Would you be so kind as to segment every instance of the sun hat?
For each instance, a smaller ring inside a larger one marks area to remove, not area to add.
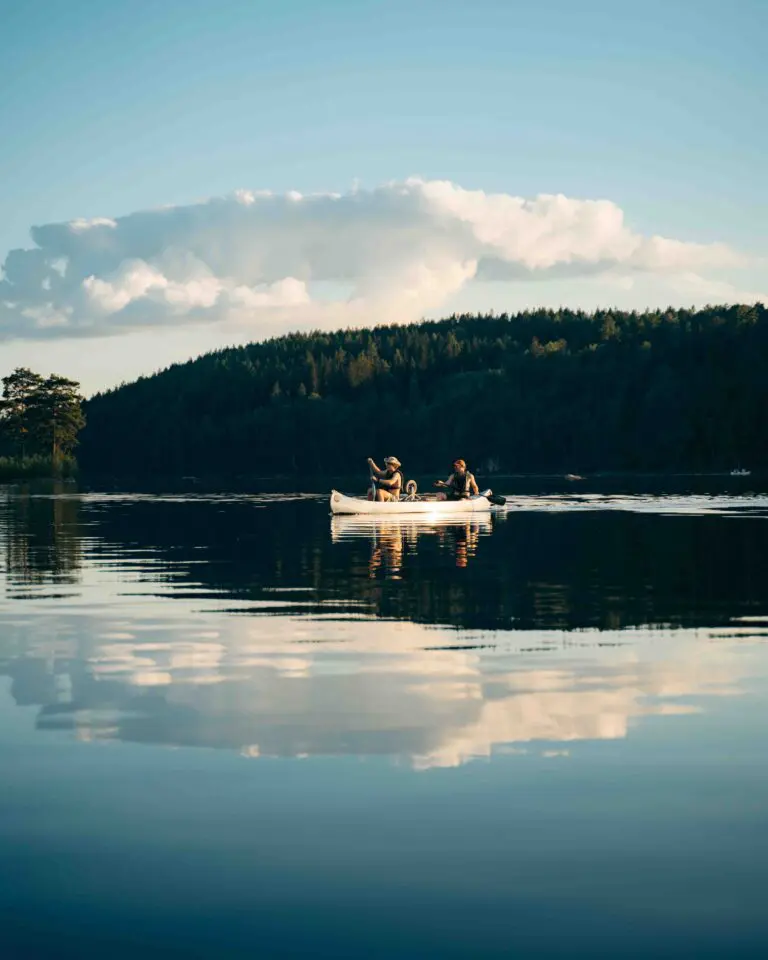
[[[384,458],[384,464],[390,464],[398,468],[402,465],[401,464],[397,457],[391,456]]]

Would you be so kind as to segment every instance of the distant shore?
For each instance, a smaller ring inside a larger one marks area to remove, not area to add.
[[[64,458],[54,461],[51,457],[33,456],[31,457],[0,457],[0,482],[10,482],[35,479],[69,479],[77,476],[78,472],[77,462],[70,458]]]
[[[747,476],[734,476],[728,471],[696,472],[598,472],[583,475],[580,479],[570,479],[565,473],[487,474],[477,470],[478,482],[499,494],[516,496],[559,495],[581,496],[596,495],[669,495],[726,493],[744,495],[768,491],[768,471],[755,471]],[[368,487],[366,474],[247,476],[212,475],[204,477],[187,476],[105,475],[82,471],[76,474],[58,475],[29,473],[12,477],[0,473],[0,483],[32,482],[47,489],[47,483],[77,479],[77,490],[117,494],[180,495],[264,495],[269,496],[294,495],[325,496],[334,488],[346,493],[363,495]],[[406,472],[408,479],[415,479],[420,493],[432,492],[434,476],[422,471]]]

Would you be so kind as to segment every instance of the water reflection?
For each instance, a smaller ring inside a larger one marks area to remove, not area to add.
[[[80,500],[66,495],[68,484],[56,482],[51,484],[51,495],[37,495],[28,487],[20,487],[10,496],[7,490],[0,497],[0,515],[2,519],[2,547],[4,555],[6,584],[12,595],[20,596],[24,594],[23,587],[60,583],[77,583],[82,562],[82,540],[83,532],[80,522]]]
[[[80,737],[228,748],[250,756],[389,755],[418,768],[455,765],[505,749],[561,756],[576,742],[624,739],[643,718],[695,714],[705,702],[741,695],[744,678],[764,675],[766,578],[762,521],[718,516],[675,517],[559,509],[427,524],[412,520],[336,517],[329,523],[324,503],[304,498],[283,504],[263,498],[164,498],[35,496],[24,490],[4,493],[0,534],[6,558],[5,601],[0,607],[0,664],[15,704],[38,707],[36,729]],[[56,596],[29,586],[58,583]]]
[[[230,609],[254,614],[327,612],[330,604],[351,615],[364,612],[387,618],[466,629],[619,629],[645,624],[697,627],[729,623],[732,617],[761,613],[768,590],[768,566],[764,562],[768,529],[763,525],[767,499],[742,503],[733,498],[692,499],[687,508],[678,498],[606,498],[602,500],[529,498],[526,509],[515,502],[508,513],[458,524],[366,523],[354,517],[329,520],[326,498],[224,497],[75,496],[43,497],[7,492],[0,499],[0,543],[7,558],[7,595],[30,600],[56,583],[56,594],[71,594],[82,580],[109,579],[110,570],[123,581],[152,584],[157,597],[228,598]]]
[[[648,716],[672,716],[699,712],[702,698],[740,695],[742,678],[757,674],[760,651],[752,646],[768,633],[766,628],[751,628],[749,653],[718,642],[713,631],[585,632],[575,636],[547,631],[459,637],[419,625],[389,621],[273,618],[255,621],[238,618],[162,618],[156,613],[143,627],[128,629],[123,619],[69,620],[55,642],[50,640],[42,620],[26,629],[25,650],[2,667],[12,678],[11,693],[18,705],[40,704],[37,729],[73,731],[80,739],[114,739],[236,749],[249,756],[362,755],[388,754],[420,768],[456,765],[506,747],[543,752],[584,740],[609,740],[627,737],[633,722]]]
[[[441,550],[453,555],[456,568],[466,568],[470,560],[475,557],[481,535],[489,535],[493,529],[490,517],[459,519],[448,519],[443,522],[403,519],[345,516],[333,516],[331,522],[331,534],[334,542],[369,540],[371,550],[368,575],[373,579],[379,576],[389,579],[400,579],[405,556],[417,557],[419,541],[429,537],[435,538]]]
[[[528,501],[481,524],[370,526],[329,522],[326,498],[66,496],[0,489],[0,742],[4,830],[0,861],[13,880],[0,894],[8,956],[92,956],[381,956],[401,958],[495,956],[763,956],[766,942],[766,707],[768,690],[767,527],[753,506],[639,502],[608,506]]]

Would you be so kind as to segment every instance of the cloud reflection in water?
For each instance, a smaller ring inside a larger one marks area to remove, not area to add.
[[[0,672],[10,676],[13,704],[39,707],[35,726],[88,739],[224,748],[252,757],[298,757],[324,755],[389,756],[418,769],[454,766],[498,752],[532,751],[552,758],[568,756],[574,742],[626,739],[645,717],[662,717],[671,724],[720,698],[741,694],[743,679],[761,676],[760,643],[768,632],[764,623],[743,621],[724,629],[720,611],[710,625],[691,628],[556,629],[548,625],[581,616],[573,601],[588,593],[592,607],[614,605],[619,622],[672,595],[665,579],[649,588],[638,576],[668,576],[657,560],[655,535],[634,542],[636,564],[617,585],[611,550],[624,551],[625,536],[640,529],[615,512],[600,523],[612,535],[586,549],[572,523],[567,526],[571,553],[539,549],[524,523],[476,518],[443,524],[339,517],[331,521],[315,501],[251,511],[251,501],[117,501],[70,498],[7,498],[1,528],[7,562],[4,600],[0,606]],[[526,629],[470,627],[465,621],[496,623],[527,603]],[[711,597],[703,592],[694,611],[697,618],[712,617]],[[411,618],[388,616],[407,593]],[[686,547],[687,519],[674,535],[679,556]],[[536,531],[547,535],[560,520],[550,514]],[[741,537],[743,528],[729,523],[728,536]],[[571,558],[590,557],[587,573]],[[53,582],[62,591],[54,598],[45,593]],[[730,589],[723,573],[710,582]],[[690,541],[699,550],[699,527]],[[579,524],[597,524],[583,514]]]

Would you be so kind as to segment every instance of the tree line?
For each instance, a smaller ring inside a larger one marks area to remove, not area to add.
[[[86,422],[82,408],[83,397],[79,394],[79,383],[62,376],[52,374],[47,378],[27,368],[18,368],[2,379],[3,391],[0,400],[0,475],[49,475],[69,472],[74,466],[73,454],[78,441],[78,434]]]
[[[417,324],[297,334],[214,352],[95,396],[87,404],[88,425],[83,434],[81,462],[90,471],[127,475],[261,476],[363,472],[366,456],[398,455],[407,472],[439,470],[461,455],[478,472],[710,469],[768,466],[764,423],[768,405],[768,312],[763,304],[636,312],[539,310],[512,315],[458,315]]]

